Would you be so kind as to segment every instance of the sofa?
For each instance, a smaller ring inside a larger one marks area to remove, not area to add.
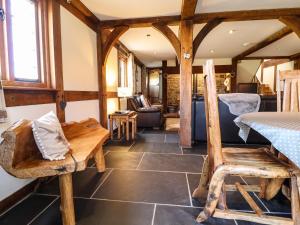
[[[219,111],[221,132],[222,142],[227,143],[242,144],[245,142],[238,136],[239,128],[235,124],[233,120],[238,117],[230,113],[229,108],[225,103],[219,101]],[[194,142],[205,142],[207,138],[206,135],[206,124],[205,115],[204,100],[203,96],[194,96],[192,103],[192,138]],[[276,96],[261,96],[261,103],[259,111],[276,111],[276,104],[277,106]],[[249,144],[269,144],[268,140],[255,131],[251,129],[247,142]]]
[[[134,96],[127,98],[127,109],[132,111],[136,111],[138,115],[137,118],[137,127],[142,128],[151,128],[155,127],[157,128],[161,127],[163,122],[162,113],[162,108],[157,106],[144,107],[141,100],[141,96],[139,95],[134,95]]]

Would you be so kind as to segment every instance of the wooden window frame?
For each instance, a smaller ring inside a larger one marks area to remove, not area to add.
[[[126,55],[119,50],[118,51],[118,86],[121,87],[128,87],[128,70],[127,72],[128,68],[127,67],[128,59],[127,55]],[[124,80],[125,78],[125,82],[124,86],[122,86],[121,81],[121,66],[120,61],[123,61],[125,64],[125,75]]]
[[[34,80],[32,81],[24,79],[16,79],[13,72],[14,68],[13,61],[12,36],[12,32],[11,21],[9,18],[5,18],[5,20],[0,22],[0,57],[1,77],[3,86],[27,87],[30,88],[51,88],[51,77],[50,70],[51,72],[50,61],[49,31],[48,26],[49,26],[48,15],[48,5],[47,0],[31,0],[35,3],[36,9],[36,16],[37,53],[38,61],[37,59],[38,67],[38,80]],[[5,14],[10,14],[10,0],[0,0],[0,7],[4,10]]]

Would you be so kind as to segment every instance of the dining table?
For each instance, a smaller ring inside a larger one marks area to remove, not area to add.
[[[259,133],[271,142],[272,146],[286,157],[299,169],[300,167],[300,112],[255,112],[243,114],[238,117],[234,120],[235,124],[240,128],[239,132],[239,136],[246,142],[250,131],[252,129]]]

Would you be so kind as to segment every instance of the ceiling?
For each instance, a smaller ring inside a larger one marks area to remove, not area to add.
[[[258,21],[223,22],[209,33],[201,44],[196,54],[196,58],[231,58],[241,53],[284,27],[282,23],[277,20],[261,20]],[[136,18],[175,15],[179,15],[181,10],[181,4],[182,0],[153,0],[149,1],[133,0],[108,0],[80,0],[101,20]],[[175,59],[175,52],[171,44],[161,33],[150,27],[143,28],[132,28],[120,37],[120,40],[147,66],[160,66],[162,60],[166,60]],[[300,7],[300,0],[258,0],[254,1],[244,0],[199,0],[196,9],[196,13],[201,13],[258,9],[287,8]],[[300,52],[300,39],[293,33],[266,47],[252,54],[251,56],[288,56]],[[201,28],[206,24],[198,24],[194,26],[194,38]],[[178,26],[172,26],[171,28],[177,36],[178,33]],[[229,30],[235,30],[234,34],[229,34]],[[251,43],[247,46],[242,46],[246,42]],[[150,33],[150,37],[146,36]]]

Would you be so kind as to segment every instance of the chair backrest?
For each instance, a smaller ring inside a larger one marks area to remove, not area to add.
[[[277,111],[280,112],[300,112],[300,70],[293,70],[291,71],[279,71],[277,75],[276,89],[277,93]],[[282,94],[282,86],[283,88],[283,96],[281,96]],[[282,99],[282,103],[281,105],[281,101]]]
[[[213,62],[213,60],[208,60],[203,67],[204,75],[204,91],[205,105],[206,121],[207,139],[208,151],[208,155],[210,162],[214,164],[209,166],[214,169],[223,163],[222,150],[221,134],[220,127],[219,115],[218,102],[215,73]]]

